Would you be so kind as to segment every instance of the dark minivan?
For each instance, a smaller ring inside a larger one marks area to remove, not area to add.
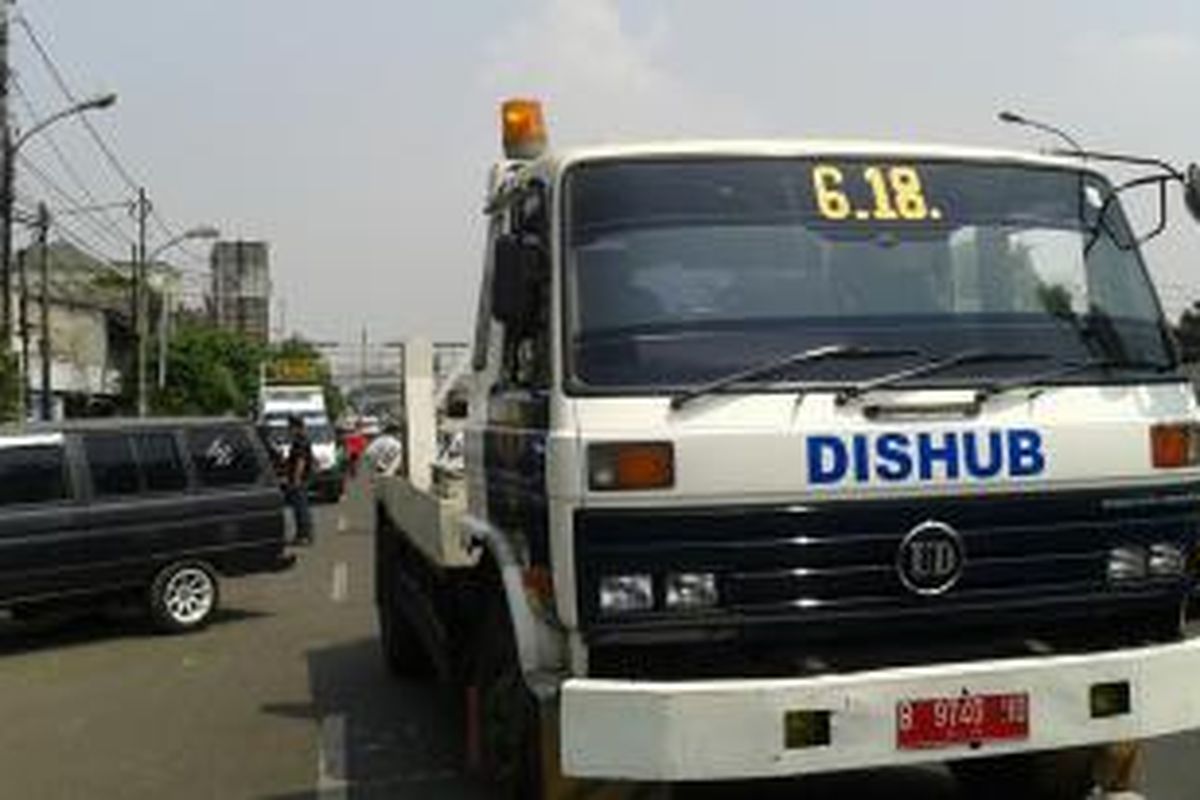
[[[111,420],[32,426],[0,433],[0,607],[20,613],[77,601],[89,604],[114,595],[136,598],[164,631],[182,631],[200,628],[210,620],[219,600],[218,577],[285,569],[291,562],[285,554],[285,524],[281,494],[267,455],[250,425],[237,419]]]

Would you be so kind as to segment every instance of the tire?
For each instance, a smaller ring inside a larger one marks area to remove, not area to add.
[[[202,561],[185,561],[174,563],[160,570],[149,588],[149,607],[153,622],[158,629],[167,633],[180,633],[202,629],[209,623],[219,604],[219,585],[212,567]]]
[[[496,796],[505,800],[540,800],[544,797],[543,728],[538,702],[526,688],[520,666],[509,615],[503,593],[498,588],[491,593],[486,614],[479,627],[479,642],[473,680],[478,692],[480,753],[482,767],[497,792]]]
[[[396,586],[403,564],[393,548],[388,546],[382,537],[395,534],[376,532],[376,594],[381,654],[388,672],[394,677],[409,680],[424,681],[434,677],[435,668],[416,629],[405,614]]]
[[[1013,798],[1024,800],[1085,800],[1094,786],[1094,770],[1099,751],[1095,748],[1075,748],[1066,750],[1022,754],[951,762],[949,767],[958,785],[961,795],[976,800],[999,800]]]
[[[414,628],[401,610],[392,605],[387,607],[380,607],[379,614],[380,647],[387,670],[393,677],[413,681],[424,682],[432,679],[436,671],[422,641]]]

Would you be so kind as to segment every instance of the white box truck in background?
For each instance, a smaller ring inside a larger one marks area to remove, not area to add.
[[[319,385],[276,385],[264,383],[260,390],[258,424],[279,458],[286,458],[288,441],[287,422],[290,416],[297,416],[303,420],[311,442],[314,456],[314,473],[312,479],[312,489],[320,500],[335,501],[340,497],[342,485],[342,468],[336,433],[327,413],[323,387]]]

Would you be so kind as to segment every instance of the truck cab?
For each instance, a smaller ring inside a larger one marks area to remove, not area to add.
[[[527,769],[530,759],[488,749],[490,727],[519,725],[525,747],[554,722],[554,746],[534,748],[568,776],[663,781],[770,777],[883,765],[1069,750],[1200,726],[1200,697],[1186,677],[1200,653],[1185,634],[1200,516],[1200,413],[1139,249],[1143,237],[1121,208],[1123,189],[1086,157],[905,144],[811,141],[658,143],[549,151],[536,105],[517,103],[505,108],[510,159],[494,167],[489,187],[487,252],[473,353],[463,506],[438,534],[460,542],[449,601],[441,601],[438,633],[414,637],[456,653],[480,709],[509,708],[501,723],[481,714],[483,759]],[[1196,178],[1164,166],[1160,186],[1180,183],[1195,206]],[[410,539],[419,522],[383,504],[382,526],[404,517]],[[515,702],[500,675],[520,673],[524,695]],[[408,561],[436,561],[435,549],[415,547]]]
[[[272,450],[276,463],[282,464],[288,453],[288,419],[298,417],[303,421],[310,440],[313,454],[313,474],[311,478],[311,490],[320,500],[335,502],[341,496],[343,467],[336,433],[327,413],[323,386],[317,385],[265,384],[261,390],[257,422],[261,435]]]

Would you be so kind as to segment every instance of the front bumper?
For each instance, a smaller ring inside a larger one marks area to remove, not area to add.
[[[775,777],[1052,749],[1152,737],[1200,727],[1200,642],[1199,638],[1176,643],[1081,655],[1044,656],[899,668],[797,679],[644,682],[571,678],[562,685],[560,714],[563,772],[573,777],[657,781],[682,781]],[[933,750],[899,750],[896,743],[896,706],[902,700],[960,695],[965,691],[973,694],[1027,692],[1030,699],[1030,735],[1022,742]],[[802,749],[785,748],[784,713],[795,710],[830,711],[830,744]],[[1127,714],[1096,719],[1091,715],[1090,692],[1093,684],[1128,681],[1131,703]]]

